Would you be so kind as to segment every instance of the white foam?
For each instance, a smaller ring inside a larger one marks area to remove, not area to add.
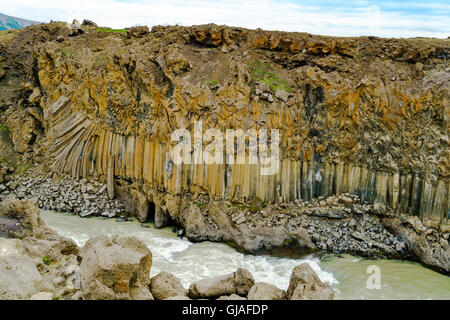
[[[163,270],[172,273],[181,279],[183,285],[187,287],[191,282],[202,279],[217,276],[235,271],[239,267],[245,268],[251,272],[257,282],[261,281],[269,283],[283,289],[287,289],[291,272],[294,267],[302,263],[308,263],[317,274],[321,280],[330,284],[337,284],[338,282],[331,273],[323,271],[320,267],[317,259],[311,256],[301,259],[282,258],[270,256],[259,256],[243,254],[224,244],[208,242],[192,243],[184,239],[180,239],[168,229],[143,228],[137,221],[116,223],[114,219],[105,219],[99,218],[83,219],[76,216],[68,216],[53,212],[42,211],[41,215],[47,225],[63,236],[68,237],[76,241],[78,245],[83,246],[88,239],[94,236],[102,234],[116,234],[124,236],[134,236],[145,242],[152,252],[153,256],[153,263],[151,271],[151,277]]]

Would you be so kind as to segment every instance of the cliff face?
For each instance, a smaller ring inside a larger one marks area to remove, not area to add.
[[[158,205],[163,201],[153,197],[166,197],[165,203],[184,194],[205,195],[210,199],[247,202],[257,199],[266,203],[304,201],[348,192],[360,195],[361,203],[385,203],[390,211],[419,215],[422,219],[447,223],[450,190],[448,137],[450,58],[449,40],[415,39],[345,38],[325,37],[299,33],[270,32],[211,25],[188,27],[155,27],[148,33],[143,30],[124,32],[85,27],[82,34],[68,36],[72,32],[62,24],[53,23],[21,30],[2,43],[2,51],[8,53],[3,63],[10,65],[2,82],[10,85],[9,91],[2,92],[5,120],[18,153],[40,148],[34,141],[44,141],[43,156],[54,171],[68,173],[75,177],[106,175],[111,164],[115,177],[134,182],[133,189]],[[280,170],[274,175],[260,176],[260,164],[174,164],[169,151],[175,144],[170,137],[174,130],[184,128],[193,133],[195,121],[203,121],[203,132],[210,128],[216,128],[225,134],[226,129],[278,129],[280,134]],[[169,211],[184,211],[176,200]]]

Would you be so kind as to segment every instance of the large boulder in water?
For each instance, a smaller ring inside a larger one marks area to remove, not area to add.
[[[91,238],[81,250],[82,261],[80,266],[82,295],[84,299],[93,300],[108,300],[123,299],[152,300],[153,298],[149,288],[150,282],[149,276],[152,263],[152,254],[146,245],[139,239],[132,237],[118,237],[98,236],[100,237]]]
[[[291,274],[289,285],[287,292],[288,298],[291,300],[332,300],[334,296],[334,292],[330,285],[323,283],[308,263],[304,263],[299,265],[294,268]]]
[[[181,283],[181,281],[175,276],[167,272],[162,271],[157,275],[151,279],[151,292],[153,296],[156,300],[163,300],[171,297],[180,296],[185,296],[187,292]]]
[[[258,282],[253,285],[248,294],[247,299],[250,300],[286,300],[286,291],[280,289],[273,285],[266,283],[262,282]]]

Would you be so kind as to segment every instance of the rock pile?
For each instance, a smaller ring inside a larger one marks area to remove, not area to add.
[[[10,194],[20,199],[37,199],[39,208],[47,210],[53,210],[61,212],[70,212],[85,217],[92,215],[100,215],[111,218],[124,214],[124,207],[120,201],[116,199],[111,200],[108,197],[106,184],[95,180],[82,179],[79,181],[72,179],[66,178],[59,180],[48,178],[34,178],[18,177],[5,183],[0,183],[0,201]]]

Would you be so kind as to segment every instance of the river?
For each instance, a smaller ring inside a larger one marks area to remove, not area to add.
[[[235,271],[239,267],[245,268],[252,273],[256,281],[263,281],[287,290],[291,271],[297,265],[305,262],[310,264],[322,281],[327,282],[332,285],[335,291],[335,299],[450,299],[450,277],[440,274],[413,262],[392,260],[369,260],[348,255],[326,255],[321,257],[312,255],[300,259],[296,258],[243,254],[224,244],[208,242],[192,243],[187,240],[176,237],[171,228],[155,229],[152,223],[141,224],[136,220],[117,223],[115,219],[96,217],[85,219],[73,215],[41,210],[41,217],[47,225],[61,235],[72,239],[81,247],[90,238],[102,234],[111,235],[134,236],[145,242],[153,253],[153,264],[151,270],[151,277],[163,270],[178,276],[186,288],[194,281]],[[367,279],[373,275],[366,272],[373,266],[380,272],[380,288],[367,289]]]

